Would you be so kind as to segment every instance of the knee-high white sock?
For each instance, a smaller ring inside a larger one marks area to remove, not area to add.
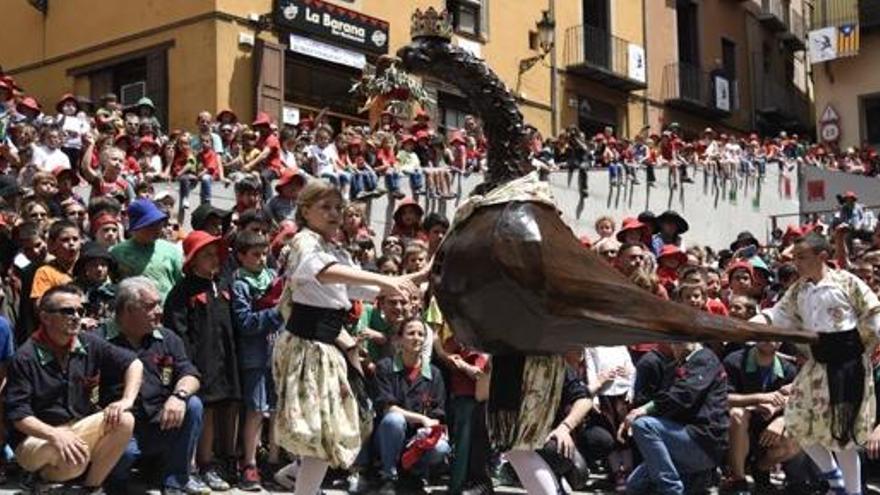
[[[515,470],[523,487],[529,495],[556,495],[558,492],[556,478],[549,466],[537,452],[531,451],[516,450],[507,453],[507,458]]]
[[[296,481],[294,495],[316,495],[319,491],[329,465],[330,464],[326,461],[312,457],[303,457],[301,460],[301,466]]]
[[[819,445],[812,445],[803,447],[804,452],[812,459],[819,468],[822,474],[827,476],[827,474],[838,470],[838,466],[832,453],[827,449]],[[844,487],[842,478],[832,478],[827,480],[831,488],[840,488]]]
[[[844,486],[848,494],[860,494],[862,489],[861,481],[860,462],[860,458],[856,449],[849,449],[841,451],[835,451],[838,463],[843,474]]]

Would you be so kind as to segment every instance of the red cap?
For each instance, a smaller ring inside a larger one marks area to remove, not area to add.
[[[279,189],[292,182],[296,179],[298,179],[305,184],[306,179],[304,175],[297,169],[288,168],[283,171],[278,181],[275,186],[276,193]]]
[[[658,260],[667,257],[674,257],[678,259],[681,264],[687,263],[687,255],[680,250],[678,246],[671,244],[667,244],[662,247]]]
[[[196,230],[186,236],[183,242],[183,248],[185,257],[183,266],[185,271],[200,250],[210,245],[217,244],[220,250],[221,265],[227,254],[224,243],[222,237],[216,237],[204,231]]]
[[[23,107],[35,111],[41,111],[41,106],[37,100],[32,97],[28,96],[23,98],[18,102],[17,107]]]
[[[754,268],[750,262],[744,260],[740,260],[733,263],[728,266],[727,271],[728,277],[733,274],[734,271],[738,270],[743,269],[747,271],[751,278],[755,278]]]
[[[401,145],[406,143],[409,142],[414,144],[416,143],[416,139],[413,135],[409,134],[408,134],[404,136],[403,137],[401,141]]]
[[[805,234],[803,230],[800,226],[794,225],[788,225],[785,232],[782,237],[783,240],[790,238],[796,238],[801,237]]]
[[[263,112],[259,112],[251,126],[255,126],[254,127],[263,125],[267,126],[271,126],[271,119],[267,113]]]
[[[449,142],[452,144],[458,143],[464,145],[466,144],[466,140],[464,138],[463,134],[460,132],[455,132]]]
[[[154,140],[151,136],[148,135],[141,138],[139,142],[137,148],[139,152],[146,147],[152,147],[156,150],[160,149],[159,143]]]
[[[858,198],[856,194],[852,191],[847,191],[842,195],[843,199],[848,199],[857,200]]]
[[[419,109],[416,113],[414,120],[418,120],[423,119],[430,121],[431,119],[430,115],[423,109]]]
[[[416,132],[415,137],[417,140],[430,138],[430,133],[424,130],[420,130]]]
[[[632,217],[628,217],[623,220],[622,226],[616,237],[619,242],[624,242],[624,236],[626,232],[640,230],[642,231],[641,242],[647,245],[650,244],[651,230],[650,226],[638,220],[638,218]]]

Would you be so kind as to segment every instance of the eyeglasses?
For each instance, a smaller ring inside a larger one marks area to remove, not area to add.
[[[51,308],[43,310],[47,313],[54,314],[59,314],[68,317],[76,317],[78,318],[83,316],[84,310],[82,306],[70,306],[72,307],[67,307]]]

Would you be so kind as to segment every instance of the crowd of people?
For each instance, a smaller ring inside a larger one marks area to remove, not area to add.
[[[457,196],[456,177],[485,170],[487,142],[477,120],[469,116],[462,129],[439,129],[423,111],[407,126],[387,112],[374,127],[350,126],[338,132],[325,122],[306,119],[297,126],[280,128],[264,113],[246,126],[230,111],[198,114],[193,131],[165,130],[148,98],[126,109],[110,94],[96,104],[64,94],[51,117],[9,77],[0,78],[0,304],[0,376],[4,389],[5,467],[40,493],[57,488],[75,493],[129,493],[131,477],[159,485],[166,494],[259,489],[270,484],[312,495],[334,479],[353,493],[421,491],[428,480],[447,484],[451,493],[492,493],[493,481],[520,482],[531,494],[585,488],[592,473],[604,473],[609,490],[637,493],[697,493],[716,485],[729,493],[770,492],[781,471],[787,493],[861,494],[860,456],[880,456],[873,382],[880,379],[880,353],[874,352],[861,407],[827,424],[841,397],[808,396],[793,384],[799,375],[815,376],[813,357],[790,343],[643,344],[627,347],[589,347],[568,352],[560,409],[541,450],[500,452],[485,423],[493,357],[457,341],[427,283],[428,267],[451,223],[443,214],[426,212],[417,199],[446,200]],[[859,330],[869,357],[879,333],[873,319],[880,311],[880,230],[867,222],[854,194],[846,193],[834,223],[792,225],[763,242],[745,231],[721,250],[687,244],[688,221],[673,210],[616,221],[600,217],[581,242],[634,283],[657,296],[730,318]],[[537,167],[608,168],[612,181],[638,181],[638,170],[654,181],[654,167],[668,167],[677,181],[688,182],[688,164],[706,167],[728,178],[765,172],[767,165],[798,159],[853,172],[875,170],[873,154],[848,153],[834,159],[794,137],[740,139],[707,130],[699,140],[684,142],[675,126],[659,135],[620,140],[609,129],[589,140],[574,129],[552,142],[532,130],[529,142]],[[365,219],[365,200],[387,192],[397,201],[389,234],[378,238]],[[233,186],[236,204],[229,212],[211,204],[214,183]],[[786,413],[788,406],[812,401],[816,417]],[[176,182],[180,198],[153,190],[163,180]],[[199,185],[199,206],[191,208],[188,195]],[[88,200],[80,196],[83,182],[91,186]]]

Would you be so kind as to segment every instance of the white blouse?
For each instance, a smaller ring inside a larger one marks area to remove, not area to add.
[[[316,307],[347,310],[351,308],[351,299],[372,301],[379,295],[379,288],[374,286],[357,286],[342,284],[325,284],[318,281],[317,276],[332,264],[341,264],[347,266],[355,266],[347,251],[326,241],[318,234],[305,227],[293,238],[288,263],[290,268],[289,281],[293,302]]]
[[[635,368],[628,350],[626,346],[598,346],[585,348],[585,365],[588,384],[597,383],[599,374],[617,367],[623,367],[626,371],[626,376],[616,378],[597,391],[597,395],[614,396],[625,395],[629,398],[632,398],[635,375]]]
[[[866,327],[876,334],[880,328],[880,302],[870,287],[852,273],[842,270],[829,270],[825,276],[816,283],[803,279],[794,284],[774,307],[764,310],[763,314],[769,318],[773,325],[783,327],[797,327],[816,332],[839,332]]]

